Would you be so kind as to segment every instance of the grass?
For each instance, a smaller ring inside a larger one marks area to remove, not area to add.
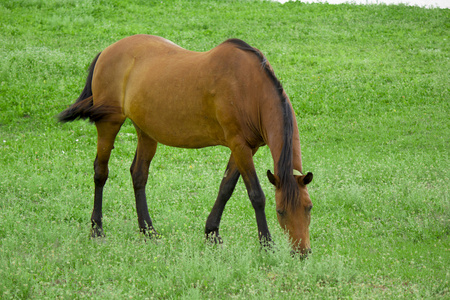
[[[163,298],[204,299],[235,298],[263,299],[334,298],[450,298],[450,273],[449,128],[450,45],[448,39],[450,13],[449,9],[425,9],[416,7],[375,5],[366,6],[263,2],[259,1],[162,1],[20,0],[0,3],[1,40],[0,77],[0,243],[0,298]],[[147,190],[151,215],[157,228],[163,235],[160,241],[144,241],[138,231],[129,168],[137,144],[133,126],[127,122],[118,136],[110,165],[110,177],[105,190],[104,217],[106,239],[88,240],[93,193],[92,166],[96,145],[96,128],[84,122],[57,124],[54,117],[76,98],[83,87],[87,68],[96,53],[117,40],[136,33],[148,33],[163,36],[191,50],[204,51],[231,37],[241,38],[263,51],[273,66],[293,104],[299,122],[305,171],[313,171],[315,178],[309,189],[314,205],[310,230],[313,254],[306,262],[290,258],[288,243],[276,221],[273,190],[263,174],[274,167],[268,149],[261,149],[256,156],[257,170],[267,197],[267,219],[278,246],[274,253],[260,252],[254,214],[241,181],[226,210],[220,227],[225,244],[221,248],[208,247],[203,240],[204,223],[212,206],[230,152],[224,148],[185,150],[160,146],[153,162]]]

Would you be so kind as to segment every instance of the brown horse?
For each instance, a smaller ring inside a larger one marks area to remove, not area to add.
[[[260,243],[264,245],[271,244],[271,239],[265,215],[265,197],[256,173],[252,157],[261,146],[268,145],[274,162],[274,174],[267,172],[268,179],[275,187],[276,208],[278,220],[282,228],[289,234],[295,251],[310,252],[309,226],[312,204],[306,185],[311,182],[313,175],[309,173],[303,176],[298,128],[292,106],[272,68],[261,52],[238,39],[231,39],[206,52],[194,52],[186,50],[163,38],[149,35],[135,35],[121,40],[108,47],[95,58],[90,67],[85,87],[76,102],[58,116],[61,123],[88,117],[96,126],[98,134],[97,154],[94,164],[95,195],[93,212],[91,217],[93,237],[102,236],[102,200],[103,188],[108,177],[108,163],[115,138],[126,118],[131,119],[137,131],[138,143],[131,169],[139,226],[143,233],[151,236],[157,235],[148,212],[145,190],[150,164],[159,143],[175,147],[196,148],[219,145],[227,146],[232,152],[214,205],[206,223],[205,231],[207,238],[220,243],[219,224],[226,204],[231,196],[239,177],[243,178],[252,205],[255,211]]]

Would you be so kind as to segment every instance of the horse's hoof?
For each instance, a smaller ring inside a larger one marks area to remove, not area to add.
[[[100,238],[105,237],[105,236],[104,232],[102,228],[98,226],[95,226],[91,228],[91,232],[90,236],[92,239],[96,238]]]
[[[143,234],[145,238],[147,238],[151,240],[158,240],[162,238],[162,235],[157,232],[152,226],[151,228],[147,229],[141,229],[141,233]]]
[[[266,252],[270,252],[274,253],[275,251],[275,244],[273,240],[263,240],[265,241],[260,241],[261,249],[265,250]]]
[[[206,242],[212,245],[222,245],[223,243],[223,241],[221,237],[218,233],[219,232],[211,232],[208,234],[206,234]]]

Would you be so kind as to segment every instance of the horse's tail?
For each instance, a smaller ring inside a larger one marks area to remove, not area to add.
[[[115,112],[116,109],[112,109],[111,107],[105,106],[94,105],[93,101],[92,84],[93,75],[95,66],[98,59],[101,53],[100,51],[97,55],[92,62],[88,70],[88,78],[87,76],[85,87],[76,101],[76,102],[69,107],[58,115],[58,120],[63,123],[73,121],[79,119],[89,119],[90,122],[94,122],[98,121],[102,119],[106,116],[110,115]]]

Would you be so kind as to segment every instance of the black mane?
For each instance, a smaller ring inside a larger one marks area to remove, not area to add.
[[[282,189],[284,198],[284,203],[290,206],[296,206],[299,192],[297,183],[293,175],[293,145],[292,141],[294,120],[287,96],[281,83],[276,76],[272,68],[266,58],[261,51],[251,46],[247,43],[239,39],[230,39],[224,42],[236,45],[235,46],[239,49],[250,52],[256,55],[259,59],[262,67],[276,88],[282,106],[284,127],[283,136],[283,142],[284,140],[282,151],[278,163],[278,174],[276,174],[280,180],[280,188]]]

